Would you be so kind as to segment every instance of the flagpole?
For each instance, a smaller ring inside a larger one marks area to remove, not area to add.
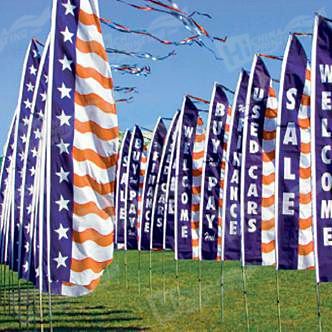
[[[18,302],[17,300],[18,304],[18,313],[19,327],[21,330],[21,280],[22,279],[18,279]],[[17,277],[19,278],[19,276]]]
[[[322,325],[321,312],[321,308],[320,291],[320,283],[318,282],[316,282],[316,292],[317,310],[318,328],[319,332],[323,331],[322,330]]]
[[[127,255],[127,251],[125,248],[124,253],[124,259],[125,275],[125,286],[127,290],[129,288],[128,281],[128,266]]]
[[[50,332],[53,332],[53,325],[52,308],[52,301],[51,284],[49,278],[48,279],[48,299],[49,315],[49,324]]]
[[[151,297],[152,295],[152,251],[150,248],[149,255],[149,280],[150,292]]]
[[[199,310],[201,313],[202,309],[202,272],[201,265],[201,261],[199,258],[198,265],[198,275],[199,291]]]
[[[279,332],[283,331],[282,330],[281,321],[281,315],[280,298],[280,294],[279,277],[279,271],[277,268],[275,271],[276,280],[276,284],[277,300],[277,310],[278,324],[278,328]]]
[[[246,318],[247,331],[250,331],[249,311],[248,305],[247,290],[247,279],[246,270],[246,266],[243,266],[243,264],[241,264],[242,275],[243,289],[244,302]]]
[[[162,271],[163,287],[163,304],[167,303],[166,302],[166,283],[165,266],[165,258],[166,252],[164,249],[162,252]]]
[[[138,294],[140,297],[141,293],[141,252],[142,251],[138,250]]]
[[[176,283],[177,299],[177,303],[179,306],[180,298],[180,290],[179,273],[179,263],[177,259],[175,261],[176,265],[175,263],[175,271]]]
[[[221,320],[223,323],[224,319],[224,272],[223,274],[224,268],[224,260],[222,260],[220,266],[220,298],[221,316]]]

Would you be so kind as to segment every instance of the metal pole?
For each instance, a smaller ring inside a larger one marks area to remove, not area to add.
[[[127,250],[124,250],[124,258],[125,274],[125,286],[127,290],[129,286],[128,283],[128,269],[127,254]]]
[[[142,251],[138,250],[138,294],[141,295],[141,252]]]
[[[18,308],[18,313],[19,327],[21,330],[21,281],[22,280],[18,279],[18,302],[17,300]]]
[[[320,291],[320,284],[318,281],[316,284],[316,291],[317,309],[318,326],[319,332],[323,331],[322,330],[322,325],[321,312],[321,308]]]
[[[198,263],[198,275],[199,291],[199,309],[201,313],[202,310],[202,273],[201,264],[201,260],[199,260]]]
[[[224,272],[223,274],[224,268],[224,262],[222,259],[220,266],[221,266],[220,271],[220,298],[221,316],[221,320],[223,323],[224,319]]]
[[[152,295],[152,251],[150,248],[149,255],[149,280],[150,292],[151,297]]]
[[[42,291],[40,288],[39,293],[39,303],[40,319],[40,327],[41,331],[44,331],[44,327],[43,312],[43,304]]]
[[[281,332],[282,328],[281,323],[281,314],[280,299],[280,295],[279,278],[279,270],[276,269],[275,272],[276,277],[276,281],[277,303],[277,308],[278,324],[278,328],[279,332]]]
[[[53,332],[53,325],[52,308],[52,302],[51,285],[50,280],[48,280],[48,300],[49,316],[49,324],[50,332]]]
[[[244,300],[245,310],[246,317],[247,331],[250,331],[249,311],[248,307],[247,290],[247,280],[246,271],[246,267],[241,264],[242,273],[243,291]]]
[[[163,286],[163,302],[165,305],[166,301],[166,283],[165,266],[165,257],[166,253],[165,250],[163,250],[162,255],[162,270]]]
[[[176,271],[175,277],[176,275],[176,282],[177,298],[177,303],[179,306],[180,298],[180,290],[179,273],[179,263],[177,259],[175,261],[176,264],[175,268],[176,266],[176,270],[175,273]]]

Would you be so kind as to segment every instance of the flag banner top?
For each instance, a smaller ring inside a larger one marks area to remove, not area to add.
[[[21,203],[21,207],[20,224],[22,225],[20,231],[19,266],[18,268],[19,276],[27,280],[34,282],[35,274],[34,262],[31,258],[32,246],[33,225],[35,214],[36,180],[40,175],[38,161],[41,137],[43,128],[47,90],[47,79],[49,63],[49,39],[47,39],[41,59],[36,81],[36,85],[32,101],[32,111],[31,120],[28,126],[26,149],[24,164],[25,173],[23,174],[21,192],[22,190]]]
[[[249,79],[245,113],[245,121],[243,131],[242,154],[241,190],[240,197],[241,208],[242,264],[252,264],[269,265],[275,262],[274,216],[274,171],[276,118],[277,110],[275,91],[271,87],[271,78],[261,58],[255,55]]]
[[[126,212],[125,205],[126,199],[125,199],[127,184],[128,156],[129,152],[129,148],[131,140],[131,134],[128,129],[124,134],[119,154],[119,157],[117,167],[117,177],[116,200],[116,209],[115,232],[115,242],[119,250],[124,243],[124,231],[126,219]]]
[[[154,130],[148,154],[147,167],[146,174],[143,187],[142,200],[142,212],[140,216],[140,233],[139,250],[150,250],[150,246],[152,222],[153,204],[154,194],[155,192],[162,154],[164,146],[165,139],[167,134],[167,130],[164,123],[160,117],[157,122],[156,126]]]
[[[233,112],[232,113],[230,128],[230,139],[227,152],[225,170],[224,193],[222,215],[222,239],[221,260],[240,260],[241,256],[241,230],[240,207],[240,189],[241,169],[242,143],[244,120],[245,107],[249,76],[247,72],[243,70],[240,74],[234,98]]]
[[[168,249],[175,250],[175,198],[176,169],[176,160],[178,144],[179,128],[179,118],[174,133],[174,143],[171,151],[170,162],[170,171],[167,178],[166,202],[166,206],[164,216],[164,224],[165,222],[163,245],[163,249]]]
[[[46,187],[47,226],[49,230],[50,242],[48,246],[50,261],[50,279],[64,282],[62,292],[66,295],[79,295],[90,292],[96,287],[105,268],[111,263],[113,255],[114,221],[115,212],[114,203],[114,194],[119,135],[117,114],[113,94],[113,85],[111,71],[101,32],[99,9],[97,0],[53,0],[48,96],[47,109],[47,182]]]
[[[141,129],[136,125],[131,135],[131,139],[129,147],[128,160],[126,174],[127,174],[125,190],[125,223],[124,246],[125,250],[130,249],[138,249],[138,221],[139,217],[138,213],[139,205],[140,176],[142,155],[144,147],[144,138]]]
[[[152,211],[151,232],[151,236],[150,249],[162,249],[163,245],[165,229],[167,226],[167,220],[165,220],[166,201],[167,187],[167,182],[168,176],[171,170],[171,155],[174,144],[175,144],[176,130],[177,125],[180,112],[177,112],[174,116],[168,130],[161,159],[158,176],[157,178]]]
[[[312,170],[313,217],[317,282],[325,282],[332,281],[332,177],[331,169],[332,129],[332,100],[331,96],[332,92],[332,24],[330,20],[320,16],[316,16],[315,20],[314,29],[312,51],[312,70],[311,113],[311,145],[313,165]]]
[[[19,236],[21,227],[20,220],[20,215],[22,211],[20,210],[21,202],[21,198],[23,194],[22,189],[22,180],[25,172],[24,165],[24,161],[26,158],[26,147],[28,138],[27,135],[29,124],[31,122],[32,112],[32,102],[34,91],[36,84],[36,80],[40,62],[40,57],[38,48],[34,39],[29,44],[24,62],[21,80],[18,104],[18,111],[16,127],[16,144],[14,150],[14,162],[15,176],[13,184],[13,196],[11,236],[13,238],[11,255],[11,267],[14,271],[18,271],[18,260],[20,243],[19,242]],[[39,131],[35,134],[40,135]],[[32,173],[36,170],[32,169]]]
[[[192,198],[193,176],[193,155],[197,122],[198,116],[198,110],[188,97],[185,97],[184,99],[179,122],[179,134],[177,145],[176,168],[175,191],[175,259],[193,259],[192,236],[192,229],[191,225],[192,215]]]
[[[200,258],[199,250],[200,230],[199,228],[200,224],[200,212],[201,202],[202,180],[202,175],[204,155],[205,142],[206,138],[205,129],[204,123],[202,118],[198,117],[197,121],[193,152],[192,161],[193,159],[192,172],[192,194],[191,217],[191,222],[192,244],[192,251],[193,255],[192,259],[197,260]]]
[[[203,164],[202,171],[202,187],[200,201],[200,210],[199,227],[200,231],[199,258],[203,260],[213,260],[217,259],[218,224],[219,218],[221,170],[224,150],[227,113],[229,108],[229,102],[226,94],[221,85],[215,84],[213,89],[208,117],[206,138],[205,143]]]
[[[306,78],[311,75],[307,70],[307,57],[301,44],[296,36],[290,35],[287,44],[283,60],[280,83],[276,143],[276,200],[275,207],[277,212],[275,216],[276,228],[276,269],[299,269],[310,268],[314,266],[313,242],[311,222],[311,195],[310,172],[309,168],[309,177],[305,178],[300,176],[307,173],[310,162],[310,132],[307,132],[310,98],[308,93],[310,80]]]

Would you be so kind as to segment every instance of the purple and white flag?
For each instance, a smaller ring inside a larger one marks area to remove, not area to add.
[[[164,225],[163,244],[163,249],[168,249],[175,250],[175,197],[176,170],[176,159],[178,144],[179,122],[179,118],[177,124],[174,131],[174,143],[171,151],[170,160],[170,171],[167,178],[165,203],[166,205],[164,213],[164,219],[165,227]]]
[[[188,97],[185,96],[179,120],[179,129],[177,145],[176,168],[175,195],[175,259],[192,259],[193,257],[192,229],[191,220],[192,203],[193,159],[192,161],[193,155],[196,127],[199,114],[198,110]]]
[[[174,116],[170,125],[165,141],[165,146],[162,153],[160,167],[156,183],[156,187],[155,191],[152,211],[151,230],[151,238],[150,249],[164,249],[164,237],[165,229],[167,226],[167,220],[165,217],[166,206],[167,184],[168,177],[171,171],[171,156],[175,143],[176,133],[176,129],[180,113],[178,111]]]
[[[311,147],[313,164],[312,169],[313,218],[316,265],[316,276],[317,282],[327,282],[332,281],[332,178],[331,167],[332,159],[331,155],[332,145],[332,21],[320,16],[316,16],[315,19],[312,50],[312,80],[311,103]]]
[[[240,260],[241,256],[241,229],[240,206],[240,195],[241,185],[240,187],[241,171],[242,141],[243,133],[244,117],[249,76],[245,70],[241,70],[234,98],[234,102],[230,128],[230,140],[228,145],[225,168],[224,193],[222,215],[222,241],[221,260]]]
[[[136,125],[132,133],[129,147],[127,168],[126,173],[127,174],[125,198],[125,225],[124,242],[125,250],[130,249],[138,249],[138,242],[139,238],[138,235],[139,213],[139,199],[140,181],[141,163],[141,159],[144,147],[144,138],[141,129]]]
[[[309,113],[310,99],[309,95],[310,83],[310,73],[307,69],[307,57],[303,48],[296,36],[290,34],[283,59],[280,83],[276,142],[276,169],[275,173],[276,183],[276,199],[275,206],[277,212],[275,216],[276,228],[276,269],[301,269],[314,268],[314,259],[312,229],[311,202],[310,163],[310,128]]]
[[[20,229],[19,248],[19,260],[18,273],[21,278],[34,282],[35,276],[34,260],[31,259],[32,251],[32,241],[35,212],[35,198],[37,194],[36,189],[36,182],[40,172],[40,165],[38,165],[38,159],[40,152],[40,144],[44,121],[45,108],[47,92],[47,79],[49,63],[49,38],[45,45],[37,75],[36,84],[32,100],[32,114],[28,126],[27,137],[27,141],[25,149],[25,156],[23,170],[25,170],[23,174],[21,190],[22,194],[21,199]]]
[[[17,271],[20,269],[19,255],[20,241],[19,237],[21,228],[21,216],[22,210],[20,210],[22,197],[24,194],[22,191],[22,181],[26,171],[24,168],[24,161],[26,158],[26,148],[28,137],[28,129],[32,116],[32,102],[35,86],[36,88],[36,80],[40,62],[40,56],[36,41],[32,40],[29,45],[26,54],[24,62],[22,75],[21,79],[18,103],[18,109],[16,127],[16,144],[14,148],[13,158],[15,172],[13,184],[12,188],[13,192],[11,223],[11,235],[12,241],[10,251],[11,258],[10,266],[12,270]],[[30,170],[33,176],[36,169],[33,168]],[[41,132],[37,131],[35,135],[40,136]]]
[[[276,113],[268,104],[270,93],[271,78],[261,58],[255,55],[249,79],[248,89],[246,101],[245,120],[243,132],[242,153],[241,191],[240,196],[241,211],[242,245],[242,264],[251,264],[266,265],[274,263],[274,238],[270,238],[270,231],[266,237],[264,231],[266,226],[270,227],[271,223],[274,228],[274,212],[269,215],[270,220],[263,224],[264,214],[267,212],[264,210],[267,205],[274,205],[274,196],[270,197],[264,196],[264,192],[263,184],[265,175],[273,178],[272,185],[274,185],[274,166],[271,167],[273,172],[264,173],[264,163],[273,164],[274,154],[274,146],[271,146],[271,152],[264,153],[266,146],[263,145],[265,130],[264,125],[266,114],[272,113]]]
[[[221,189],[222,173],[221,171],[224,154],[224,146],[226,143],[226,122],[228,114],[229,102],[226,93],[221,85],[215,84],[213,90],[208,118],[207,131],[207,137],[205,141],[205,145],[202,172],[202,184],[200,204],[199,237],[199,260],[216,260],[218,255],[218,230],[219,212]]]
[[[115,229],[115,243],[120,250],[124,244],[124,232],[126,220],[126,208],[125,206],[126,202],[127,180],[128,160],[130,141],[131,143],[131,134],[128,129],[124,134],[119,154],[117,169],[117,176],[116,199],[116,206]]]
[[[158,119],[158,120],[152,136],[152,140],[150,144],[148,155],[146,173],[144,181],[142,196],[142,212],[140,215],[140,229],[139,246],[139,250],[150,250],[151,232],[152,224],[153,202],[157,181],[160,165],[162,153],[164,146],[165,139],[167,132],[165,125],[162,119]]]

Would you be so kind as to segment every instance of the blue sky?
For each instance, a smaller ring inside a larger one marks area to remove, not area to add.
[[[118,33],[104,26],[103,30],[106,46],[131,51],[146,51],[158,55],[163,55],[175,49],[177,53],[176,57],[160,62],[138,61],[129,57],[111,57],[110,62],[115,64],[136,63],[143,65],[151,65],[152,73],[148,78],[124,76],[114,73],[115,84],[122,86],[136,86],[139,91],[132,104],[118,104],[120,129],[131,128],[135,123],[151,129],[159,116],[170,116],[180,107],[183,95],[188,93],[208,99],[211,93],[213,82],[217,81],[234,90],[241,66],[249,70],[253,54],[258,52],[282,55],[289,31],[302,31],[311,32],[314,12],[320,12],[326,16],[332,17],[332,2],[328,0],[278,0],[274,1],[256,0],[233,0],[229,1],[207,0],[176,0],[179,6],[189,12],[196,10],[210,13],[213,17],[212,21],[203,17],[197,19],[214,35],[219,36],[227,35],[229,39],[226,44],[215,44],[215,51],[225,60],[221,61],[215,60],[213,55],[203,48],[185,46],[179,47],[165,46],[145,37]],[[11,118],[17,102],[20,77],[24,53],[30,38],[34,36],[43,41],[48,34],[51,0],[1,0],[0,5],[1,18],[0,23],[0,57],[1,69],[0,92],[1,107],[0,116],[0,147],[4,144]],[[190,35],[174,18],[157,13],[144,13],[130,8],[113,0],[99,0],[102,16],[135,28],[144,28],[165,39],[179,40]],[[273,77],[279,79],[280,65],[279,61],[265,60]],[[303,41],[310,58],[310,38],[306,37]]]

